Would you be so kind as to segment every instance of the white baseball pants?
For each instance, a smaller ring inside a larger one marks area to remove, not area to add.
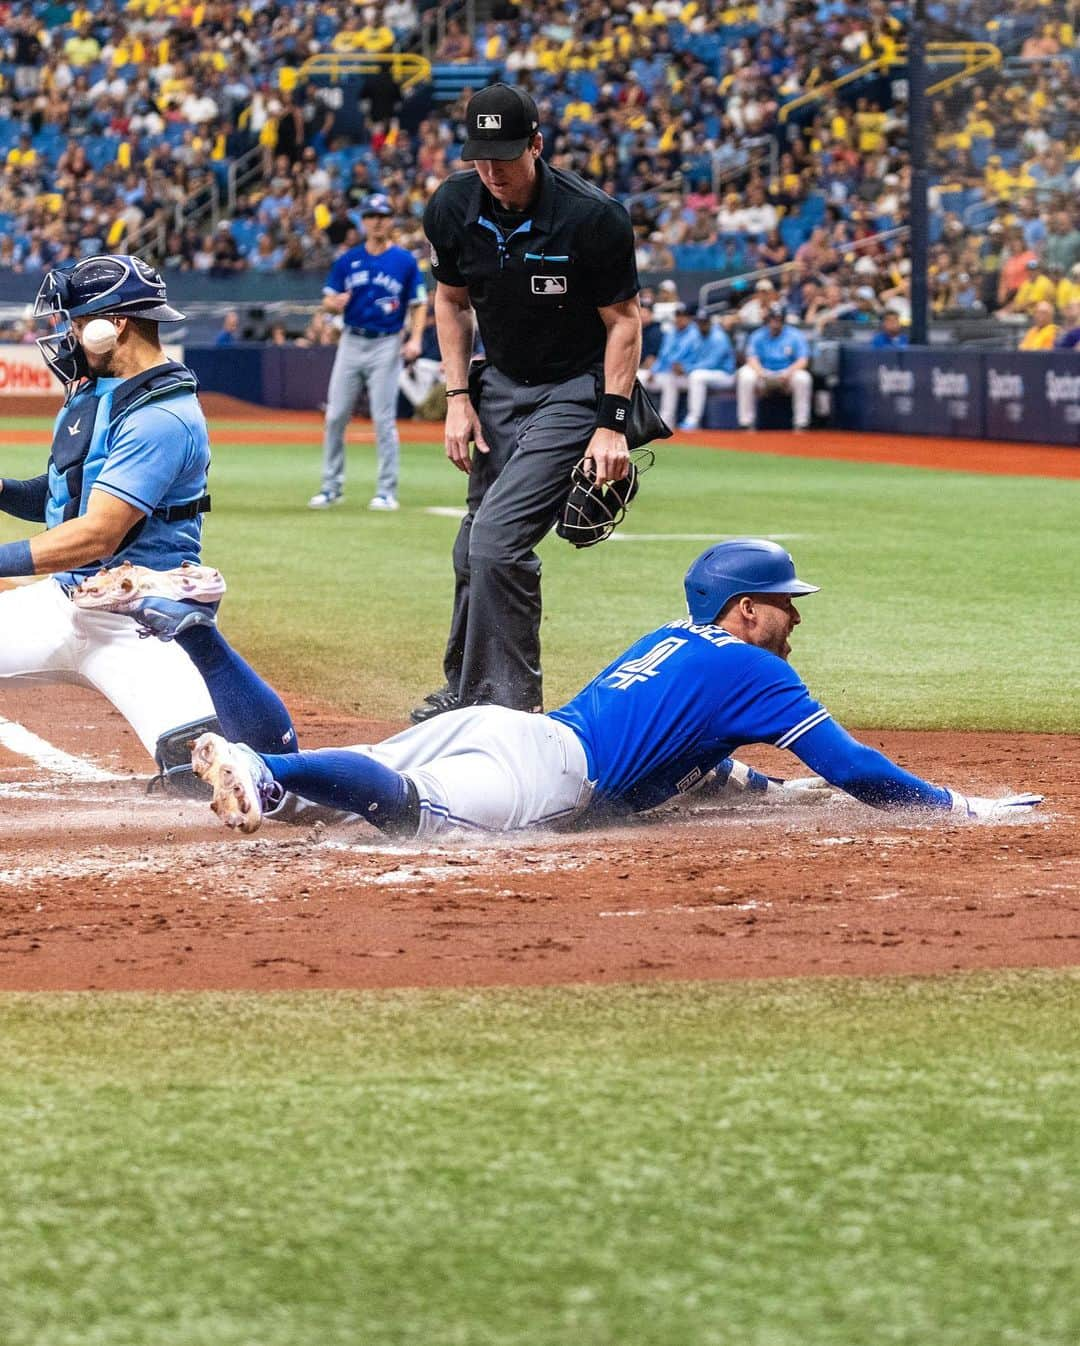
[[[77,609],[56,581],[47,579],[0,593],[0,688],[7,685],[63,683],[92,687],[108,699],[124,717],[152,757],[161,734],[215,714],[207,686],[184,651],[176,643],[140,638],[137,623],[129,616]]]
[[[736,410],[740,428],[754,428],[758,396],[769,388],[776,390],[776,382],[760,375],[750,365],[744,365],[736,373]],[[813,378],[809,370],[796,370],[789,378],[793,409],[793,423],[795,428],[805,428],[810,424]]]
[[[687,408],[686,421],[695,428],[699,427],[704,413],[708,392],[713,389],[730,389],[735,384],[735,375],[721,370],[697,369],[689,374],[687,382]]]
[[[688,388],[688,376],[673,373],[669,371],[656,376],[656,385],[660,394],[659,414],[668,426],[676,427],[679,395]]]
[[[569,727],[547,716],[496,706],[475,706],[444,713],[375,745],[358,745],[354,749],[409,777],[418,789],[421,807],[420,840],[454,828],[499,832],[565,821],[584,809],[592,795],[586,756],[580,740]]]

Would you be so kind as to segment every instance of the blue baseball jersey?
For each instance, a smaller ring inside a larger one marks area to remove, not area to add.
[[[681,331],[675,328],[666,333],[660,349],[660,353],[654,366],[654,372],[669,372],[675,363],[682,364],[684,368],[689,368],[696,352],[702,343],[702,336],[692,324]]]
[[[703,339],[686,366],[688,370],[708,370],[734,374],[736,366],[736,358],[734,348],[728,335],[722,328],[714,327]]]
[[[414,256],[404,248],[393,246],[376,255],[369,254],[362,244],[342,254],[332,265],[324,287],[324,293],[348,293],[350,297],[343,314],[345,325],[390,335],[401,331],[409,305],[424,295],[419,268]]]
[[[774,338],[766,325],[758,329],[750,336],[746,346],[746,355],[756,358],[764,370],[778,372],[786,369],[799,359],[808,359],[810,354],[809,344],[803,334],[786,324]]]
[[[908,774],[879,753],[856,742],[809,693],[795,671],[779,656],[744,642],[715,625],[696,625],[688,618],[671,623],[641,638],[564,706],[549,715],[573,729],[583,744],[595,786],[590,812],[630,813],[651,809],[702,784],[720,763],[742,745],[761,742],[790,750],[833,784],[872,805],[949,809],[950,793]]]
[[[154,516],[154,511],[200,499],[205,494],[210,460],[209,440],[205,417],[194,393],[183,393],[133,408],[114,425],[110,425],[112,396],[123,380],[99,377],[90,390],[77,395],[57,416],[57,434],[78,426],[80,398],[85,404],[85,415],[93,418],[90,446],[83,466],[77,507],[69,496],[69,477],[50,463],[45,525],[53,528],[74,511],[84,516],[92,489],[100,489],[138,508],[147,518],[137,538],[113,557],[55,577],[63,584],[73,584],[98,571],[100,564],[121,559],[156,570],[168,570],[186,561],[199,561],[201,544],[201,517],[170,522]]]

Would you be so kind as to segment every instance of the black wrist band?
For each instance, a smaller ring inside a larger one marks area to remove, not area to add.
[[[460,395],[467,395],[470,390],[466,387],[465,388],[447,389],[445,396],[448,398]]]
[[[628,428],[631,403],[629,398],[615,394],[605,393],[601,398],[597,422],[598,428],[606,428],[620,433],[625,434]]]

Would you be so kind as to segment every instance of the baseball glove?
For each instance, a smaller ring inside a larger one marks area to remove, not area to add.
[[[641,474],[653,466],[654,454],[649,448],[631,450],[628,474],[621,480],[598,487],[593,480],[594,466],[590,459],[582,458],[571,472],[571,489],[561,516],[556,525],[556,533],[579,549],[593,546],[605,540],[624,518],[629,505],[637,493]]]

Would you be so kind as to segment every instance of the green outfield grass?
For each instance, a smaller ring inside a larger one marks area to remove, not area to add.
[[[1076,1131],[1080,974],[1025,973],[924,980],[665,985],[520,992],[170,996],[7,996],[0,1001],[4,1070],[0,1086],[0,1317],[4,1346],[450,1346],[997,1346],[1073,1346],[1080,1337],[1080,1134]]]
[[[618,541],[580,554],[552,535],[544,544],[547,701],[557,705],[642,631],[682,613],[681,575],[706,542],[693,534],[785,534],[802,571],[825,591],[803,602],[805,625],[795,638],[793,662],[836,715],[854,726],[961,727],[1074,731],[1080,728],[1071,633],[1075,576],[1080,570],[1080,482],[956,474],[708,450],[665,444]],[[346,505],[319,515],[304,506],[318,482],[319,449],[309,446],[240,447],[228,439],[234,421],[215,426],[214,509],[206,528],[206,555],[230,580],[222,628],[278,684],[378,718],[400,719],[419,694],[437,685],[452,591],[449,554],[457,522],[424,511],[461,505],[465,480],[448,465],[439,446],[403,446],[402,512],[389,516],[367,513],[374,461],[371,447],[352,448]],[[3,471],[10,476],[40,470],[41,453],[19,448],[6,451]],[[19,536],[22,526],[4,519],[2,537]],[[670,540],[632,540],[639,534],[677,534]]]

